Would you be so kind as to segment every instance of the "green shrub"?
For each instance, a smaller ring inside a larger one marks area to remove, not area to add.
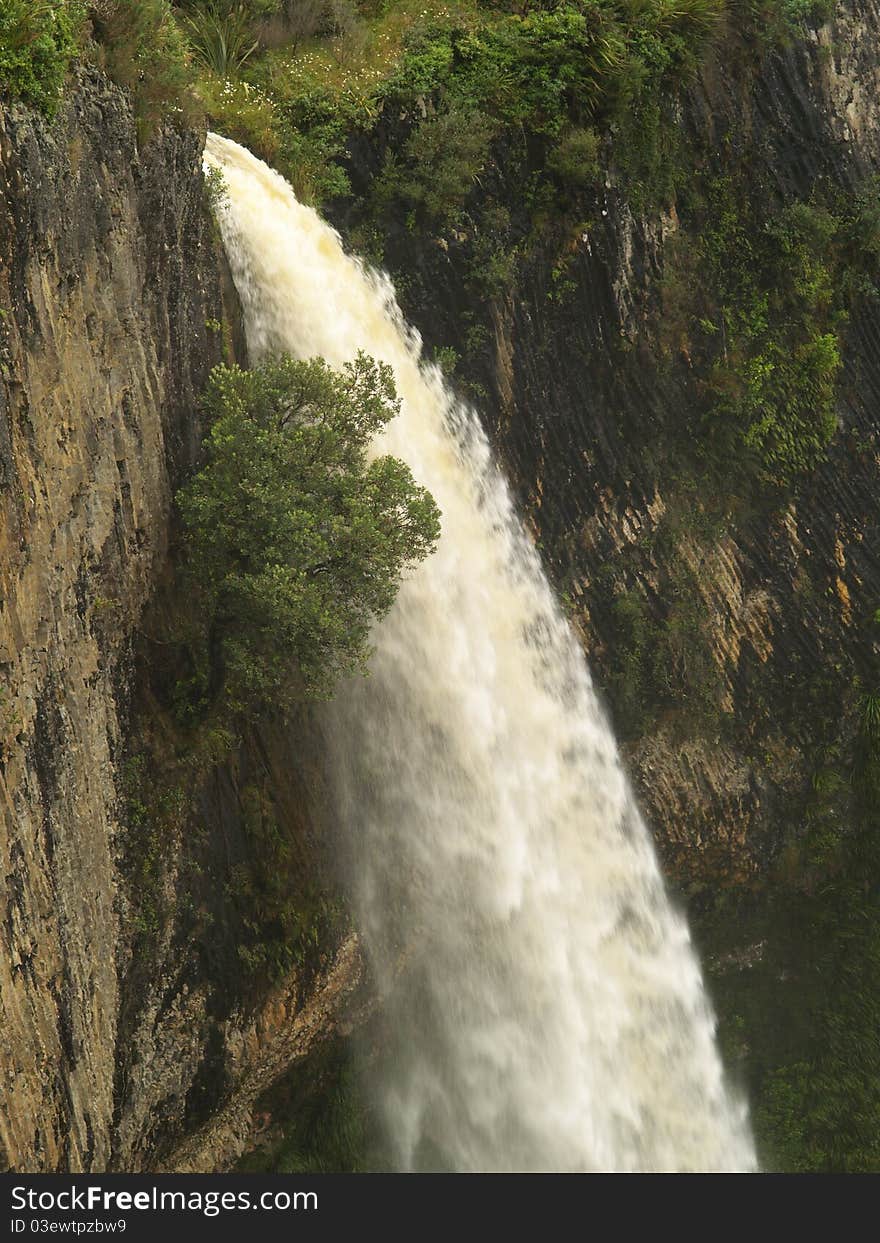
[[[93,12],[93,29],[110,76],[119,84],[132,90],[140,135],[145,138],[162,119],[179,115],[189,120],[193,115],[192,82],[189,47],[181,29],[175,21],[169,0],[108,0]]]
[[[303,201],[319,204],[329,199],[345,195],[351,190],[349,180],[341,164],[344,155],[350,117],[346,108],[334,100],[320,85],[306,81],[297,91],[279,101],[279,163],[298,197]]]
[[[418,210],[431,222],[438,224],[454,222],[485,165],[493,130],[490,120],[478,111],[462,107],[433,115],[418,127],[405,145],[404,160],[386,165],[385,176],[393,178],[389,189]]]
[[[228,201],[228,187],[223,170],[217,167],[211,167],[204,172],[204,187],[207,204],[212,213],[216,213],[222,205]]]
[[[475,24],[454,19],[416,29],[408,41],[404,58],[381,92],[384,97],[400,107],[442,89],[451,103],[462,102],[509,125],[526,125],[535,133],[557,134],[567,118],[590,117],[626,61],[625,35],[612,10],[595,3],[581,8],[564,3],[551,11],[538,9],[523,16],[503,16]]]
[[[552,149],[548,159],[548,169],[565,184],[582,187],[595,184],[601,173],[599,157],[600,145],[599,137],[594,128],[575,127],[564,134],[556,147]]]
[[[236,76],[246,61],[251,57],[258,47],[258,42],[251,34],[251,16],[244,5],[226,7],[210,4],[183,16],[183,26],[196,58],[205,67],[222,78]]]
[[[47,0],[33,3],[28,0],[0,0],[0,90],[37,107],[51,116],[57,108],[61,90],[70,62],[78,51],[78,34],[84,18],[84,5],[70,0]]]
[[[201,598],[205,645],[213,660],[216,689],[228,709],[241,714],[289,704],[298,697],[327,696],[339,677],[365,667],[370,628],[393,604],[402,570],[429,554],[439,534],[439,514],[429,493],[416,485],[406,464],[390,456],[367,460],[370,441],[398,409],[390,368],[363,355],[337,373],[319,359],[303,362],[287,357],[245,371],[220,365],[211,375],[203,405],[212,424],[205,443],[206,464],[178,494],[191,575]]]
[[[698,289],[692,361],[707,359],[705,449],[720,463],[733,451],[765,481],[784,486],[816,467],[823,459],[837,426],[835,409],[848,290],[855,287],[847,251],[856,220],[816,202],[796,202],[775,210],[750,186],[747,201],[740,202],[732,182],[716,181],[709,186],[706,207],[697,224]]]

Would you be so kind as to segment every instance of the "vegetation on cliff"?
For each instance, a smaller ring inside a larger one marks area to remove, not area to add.
[[[7,73],[11,91],[49,108],[56,105],[60,81],[77,44],[133,92],[144,133],[161,117],[205,115],[212,126],[243,141],[284,173],[302,198],[346,215],[353,244],[377,260],[389,261],[388,242],[401,225],[460,250],[474,299],[499,296],[512,286],[517,268],[540,248],[556,250],[553,297],[565,299],[574,238],[589,235],[607,184],[618,181],[635,207],[665,206],[680,188],[692,197],[702,176],[681,126],[681,93],[720,39],[745,59],[831,12],[827,0],[561,0],[532,5],[472,0],[353,4],[350,0],[184,0],[176,9],[167,0],[48,3],[30,8],[9,0],[5,45],[28,69]],[[703,367],[709,411],[704,442],[720,461],[733,449],[767,479],[783,482],[817,464],[835,428],[833,408],[844,311],[835,280],[848,224],[823,204],[794,205],[770,220],[757,200],[745,207],[721,183],[703,185],[699,277],[707,304],[689,344]],[[487,342],[478,323],[465,340],[465,364],[476,363]],[[447,347],[443,365],[454,370],[460,354]],[[410,273],[396,272],[404,291]]]
[[[85,5],[58,0],[34,3],[29,0],[0,0],[0,90],[40,108],[51,114],[57,106],[69,64],[79,49],[79,37],[85,14]]]
[[[206,693],[221,696],[232,713],[276,710],[303,698],[329,694],[339,677],[365,667],[370,628],[393,604],[402,572],[430,553],[439,535],[439,515],[431,496],[414,482],[408,466],[392,456],[367,457],[369,444],[399,409],[391,369],[362,355],[337,373],[319,359],[300,361],[287,357],[245,369],[221,366],[213,371],[203,402],[210,424],[204,448],[206,463],[179,494],[190,575],[197,592],[201,642],[194,657],[198,672],[185,688],[188,709]]]
[[[867,182],[854,194],[817,180],[809,201],[777,202],[769,185],[761,194],[755,170],[739,168],[724,177],[696,172],[689,188],[689,200],[682,209],[685,225],[678,243],[672,245],[664,286],[664,333],[687,358],[702,393],[701,413],[693,428],[703,462],[722,479],[733,455],[746,482],[784,489],[817,467],[837,429],[837,386],[850,310],[861,299],[876,299],[880,277],[880,214],[876,182]]]
[[[145,952],[163,922],[162,857],[168,839],[185,838],[185,885],[172,899],[187,916],[189,935],[211,957],[228,953],[249,969],[251,984],[314,965],[335,941],[344,917],[332,881],[303,864],[302,817],[278,805],[264,771],[237,773],[236,803],[243,847],[219,866],[192,811],[208,775],[235,761],[238,749],[271,721],[291,719],[315,698],[328,697],[339,678],[366,669],[370,628],[391,607],[404,572],[430,553],[439,535],[439,512],[429,493],[415,483],[406,464],[391,456],[369,457],[369,445],[400,407],[389,367],[362,354],[338,372],[321,360],[270,359],[247,370],[222,364],[212,371],[202,399],[208,425],[199,468],[177,493],[182,535],[173,576],[162,598],[168,603],[150,673],[166,719],[163,735],[129,758],[122,791],[134,835],[129,864],[135,924]],[[223,930],[214,927],[207,894],[223,896]]]
[[[781,512],[819,467],[838,428],[838,384],[853,304],[877,297],[880,223],[876,185],[847,190],[819,182],[801,199],[759,182],[750,161],[696,148],[682,124],[682,94],[718,42],[746,67],[831,11],[825,0],[589,0],[542,4],[279,0],[247,4],[118,0],[30,5],[0,0],[0,78],[5,92],[52,113],[75,56],[92,57],[133,93],[145,140],[159,119],[201,116],[279,167],[302,197],[344,219],[353,244],[392,267],[404,304],[419,275],[411,259],[417,248],[454,252],[468,296],[460,340],[437,342],[440,360],[475,397],[492,338],[485,309],[517,289],[517,276],[539,254],[548,272],[547,302],[575,305],[578,243],[596,230],[610,187],[637,213],[676,206],[680,241],[669,245],[660,297],[666,359],[684,360],[695,399],[664,444],[651,444],[668,511],[650,540],[658,576],[659,612],[624,549],[617,564],[614,669],[606,681],[621,733],[636,740],[660,721],[727,741],[739,728],[721,702],[721,677],[692,554],[760,509]],[[174,711],[200,767],[228,748],[238,729],[281,689],[286,700],[325,691],[333,676],[360,663],[369,617],[386,608],[401,564],[431,543],[431,505],[394,466],[364,489],[369,468],[343,428],[325,460],[355,464],[330,490],[303,468],[302,450],[319,436],[313,422],[287,427],[281,392],[295,374],[316,402],[350,403],[349,382],[318,364],[281,364],[247,373],[223,368],[213,379],[206,406],[213,423],[204,467],[180,494],[198,621],[176,648]],[[810,716],[816,774],[801,806],[805,829],[787,842],[751,906],[721,896],[702,925],[714,951],[738,920],[770,947],[741,980],[714,973],[728,1057],[742,1055],[765,1162],[785,1169],[876,1169],[880,1163],[878,929],[878,671],[834,651],[820,673],[792,664],[791,715]],[[241,796],[254,857],[237,862],[226,884],[240,960],[273,976],[300,958],[333,919],[323,900],[294,899],[292,846],[256,782]],[[136,882],[150,894],[165,826],[180,815],[179,786],[158,794],[133,785],[130,804],[144,829]],[[748,672],[755,721],[775,694],[759,670]],[[297,1137],[285,1159],[296,1169],[305,1149],[340,1145],[311,1134]],[[343,529],[359,537],[335,565],[329,535]],[[373,370],[374,418],[394,400]],[[818,625],[810,593],[826,589],[807,580],[803,587],[806,625]],[[155,932],[156,916],[145,897],[138,914],[145,939]],[[352,581],[370,588],[345,606]],[[406,519],[388,534],[391,511]]]
[[[809,198],[782,200],[747,146],[741,163],[726,153],[695,173],[678,199],[679,234],[667,248],[659,332],[669,352],[660,368],[686,367],[690,399],[648,449],[667,506],[655,529],[623,550],[615,566],[611,615],[616,644],[607,688],[624,737],[640,741],[662,726],[668,737],[711,741],[747,758],[749,775],[764,793],[790,782],[793,749],[811,781],[773,806],[766,862],[752,878],[729,876],[705,848],[693,865],[682,859],[681,878],[692,899],[694,924],[709,953],[710,972],[728,1064],[738,1064],[748,1085],[762,1162],[769,1168],[808,1171],[877,1169],[877,1023],[880,1019],[876,936],[878,796],[872,710],[878,684],[876,611],[871,600],[851,600],[840,576],[807,554],[796,573],[792,619],[774,618],[774,660],[744,654],[731,668],[719,654],[717,621],[706,608],[713,591],[712,559],[722,548],[751,548],[794,515],[820,512],[814,489],[827,486],[827,452],[865,462],[873,451],[869,438],[841,428],[841,386],[850,322],[877,305],[880,288],[880,201],[876,182],[867,180],[853,193],[817,177]],[[644,581],[645,548],[659,576],[649,590]],[[766,587],[778,600],[786,598],[775,572],[766,574]],[[823,655],[819,664],[800,649],[802,633]],[[731,941],[745,947],[739,960],[728,952]]]
[[[533,5],[493,0],[185,0],[48,0],[36,5],[6,0],[0,4],[0,85],[11,94],[52,109],[69,62],[75,54],[98,59],[120,83],[132,88],[140,110],[151,120],[174,108],[190,114],[196,100],[212,121],[275,163],[302,193],[320,202],[349,188],[347,142],[356,130],[369,130],[380,115],[402,109],[409,114],[412,142],[396,153],[397,169],[385,169],[393,190],[438,218],[456,212],[493,156],[492,143],[506,136],[539,141],[539,163],[562,180],[584,178],[583,152],[593,150],[593,139],[580,128],[615,123],[644,144],[662,143],[659,108],[667,107],[659,92],[669,95],[698,68],[703,50],[728,17],[764,41],[785,38],[794,24],[827,16],[832,0],[551,0]]]
[[[836,675],[815,679],[826,707],[814,706],[819,718],[812,728],[820,747],[810,793],[797,811],[802,818],[802,831],[790,838],[756,902],[730,895],[708,922],[709,940],[718,944],[727,920],[738,920],[757,951],[744,972],[717,965],[713,973],[722,1017],[721,1036],[729,1062],[741,1065],[750,1087],[762,1158],[769,1168],[800,1172],[870,1172],[880,1168],[880,1056],[876,1036],[880,1019],[880,991],[877,986],[880,963],[880,734],[877,709],[880,668],[874,662],[870,693],[858,684],[843,692],[844,723],[827,719],[827,704],[841,701]],[[866,624],[866,638],[877,640],[878,621]]]

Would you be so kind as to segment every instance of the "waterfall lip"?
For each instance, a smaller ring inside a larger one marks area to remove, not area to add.
[[[639,813],[584,657],[528,539],[478,418],[419,356],[420,340],[399,314],[390,281],[344,251],[340,236],[297,200],[281,176],[236,143],[209,132],[204,161],[223,171],[228,190],[218,217],[241,303],[251,357],[279,349],[341,365],[361,349],[392,365],[403,406],[376,448],[403,458],[434,496],[443,515],[439,547],[401,586],[396,605],[374,631],[370,678],[348,682],[322,714],[335,814],[348,847],[343,866],[364,945],[381,982],[388,1049],[371,1078],[398,1167],[473,1170],[755,1170],[757,1166],[744,1100],[727,1083],[715,1041],[714,1020],[685,921],[668,900],[649,833]]]

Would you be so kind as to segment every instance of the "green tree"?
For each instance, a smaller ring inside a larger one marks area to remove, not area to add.
[[[427,556],[439,536],[439,512],[430,494],[415,483],[406,464],[392,456],[367,457],[371,440],[400,409],[390,368],[360,353],[354,362],[335,372],[321,358],[302,362],[287,356],[246,370],[219,365],[211,375],[203,404],[210,421],[205,465],[178,494],[191,571],[198,591],[213,687],[234,712],[250,712],[266,705],[282,706],[301,697],[326,697],[339,677],[364,667],[371,625],[392,607],[403,571]]]

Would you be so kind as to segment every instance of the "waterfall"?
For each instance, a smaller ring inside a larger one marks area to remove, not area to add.
[[[283,178],[233,142],[211,135],[205,152],[208,164],[222,169],[229,193],[219,215],[253,357],[280,350],[341,365],[361,349],[393,366],[403,407],[376,447],[405,459],[442,510],[442,535],[437,552],[406,578],[391,614],[375,629],[370,678],[347,681],[325,713],[329,762],[350,857],[351,897],[381,999],[385,1045],[371,1074],[397,1168],[473,1171],[718,1171],[756,1168],[745,1107],[727,1088],[714,1038],[714,1023],[685,921],[669,904],[656,859],[583,657],[522,527],[477,418],[449,392],[438,369],[420,362],[420,339],[402,320],[389,281],[345,253],[337,234],[297,200]]]

